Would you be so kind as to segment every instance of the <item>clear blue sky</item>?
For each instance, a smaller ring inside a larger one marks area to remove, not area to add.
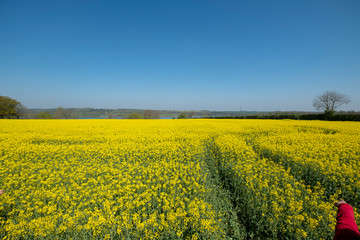
[[[335,90],[351,97],[352,102],[340,109],[360,111],[360,0],[255,0],[251,1],[187,0],[174,0],[78,1],[74,0],[56,1],[33,1],[1,0],[0,8],[0,94],[14,98],[29,108],[70,107],[123,108],[194,110],[254,110],[260,111],[313,110],[312,100],[327,90]]]

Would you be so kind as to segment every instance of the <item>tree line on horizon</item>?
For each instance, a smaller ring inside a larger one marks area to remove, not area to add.
[[[28,118],[43,119],[78,119],[80,118],[79,114],[74,111],[70,109],[66,109],[62,107],[58,107],[52,114],[50,111],[42,111],[38,113],[34,114],[30,117]],[[159,111],[155,110],[145,110],[141,113],[135,112],[128,113],[121,118],[128,119],[159,119],[160,117]],[[107,112],[107,110],[104,111],[106,111],[105,116],[100,118],[111,119],[117,119],[120,117],[115,114],[111,112]],[[99,118],[98,116],[96,117],[90,117],[90,119],[93,118]]]
[[[319,111],[323,111],[323,114],[316,114],[309,119],[316,119],[318,115],[318,120],[327,120],[333,118],[337,108],[350,102],[350,98],[343,94],[333,91],[327,91],[320,95],[313,100],[313,107]],[[13,118],[14,119],[25,118],[28,111],[19,101],[6,96],[0,96],[0,119],[8,118],[9,119]],[[48,111],[44,111],[37,113],[29,118],[46,119],[75,119],[80,117],[77,114],[72,112],[68,109],[62,107],[58,107],[52,114]],[[145,110],[142,112],[131,112],[121,117],[123,118],[128,119],[160,119],[160,114],[158,110]],[[190,111],[188,112],[180,112],[177,117],[179,119],[198,117],[207,117],[205,116],[196,116],[196,111]],[[114,118],[118,118],[118,116],[106,111],[105,118],[111,119]],[[288,117],[294,119],[308,119],[307,114],[303,114],[305,118],[300,118],[295,114],[293,114]],[[233,118],[252,118],[251,116],[233,116]],[[255,114],[253,118],[260,118],[265,116],[262,114]],[[284,119],[288,115],[284,114]],[[270,117],[270,118],[278,119],[276,117]],[[279,116],[278,114],[274,116]]]

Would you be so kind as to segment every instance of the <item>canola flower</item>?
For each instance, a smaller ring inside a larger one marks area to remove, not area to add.
[[[313,191],[297,180],[285,169],[264,158],[260,158],[246,142],[245,140],[232,135],[224,135],[216,138],[213,154],[219,165],[219,170],[227,181],[228,186],[234,191],[236,200],[244,221],[248,223],[248,228],[255,234],[255,238],[286,239],[330,239],[332,235],[332,229],[335,223],[335,218],[336,210],[330,205],[324,202],[321,193]]]
[[[333,203],[340,195],[355,207],[359,207],[359,186],[360,123],[304,121],[239,120],[198,120],[0,120],[0,189],[7,190],[0,198],[0,238],[7,239],[215,239],[235,238],[239,239],[258,238],[331,239],[334,231],[336,210]],[[356,218],[360,220],[357,208],[355,208]]]
[[[339,124],[331,124],[325,125],[313,124],[310,126],[298,126],[282,130],[280,134],[270,134],[259,133],[253,141],[253,148],[262,156],[268,158],[289,170],[296,178],[313,187],[320,184],[323,188],[324,193],[328,198],[333,195],[352,200],[352,205],[357,208],[360,207],[360,144],[360,129],[356,127],[356,123],[343,123]]]
[[[182,133],[181,127],[163,129],[160,122],[145,121],[141,122],[122,121],[3,121],[1,136],[0,174],[1,186],[6,191],[1,200],[1,225],[0,236],[11,239],[26,238],[102,238],[142,238],[146,239],[161,238],[220,238],[224,235],[219,225],[220,215],[205,198],[212,191],[206,189],[207,171],[199,157],[201,153],[199,146],[201,138],[191,133]]]

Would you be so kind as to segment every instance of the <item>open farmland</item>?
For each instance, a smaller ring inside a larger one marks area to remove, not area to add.
[[[333,204],[340,196],[353,205],[358,223],[360,219],[360,123],[352,122],[288,121],[260,120],[196,120],[0,120],[0,188],[6,191],[0,198],[0,238],[19,239],[139,239],[222,239],[226,238],[245,239],[332,239],[334,233],[336,210]]]

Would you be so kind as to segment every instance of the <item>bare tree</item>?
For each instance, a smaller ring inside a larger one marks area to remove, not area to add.
[[[16,113],[17,112],[19,117],[22,118],[29,118],[29,112],[27,108],[20,103],[17,107],[16,109]]]
[[[54,114],[54,118],[57,119],[67,119],[71,118],[71,112],[69,110],[65,109],[62,107],[58,107],[55,112]]]
[[[144,118],[147,119],[159,119],[160,117],[160,115],[158,111],[156,110],[145,110],[143,113]]]
[[[46,112],[41,112],[37,114],[36,113],[36,118],[39,119],[53,119],[53,117],[50,113],[45,111]]]
[[[350,102],[350,98],[347,96],[343,94],[339,93],[335,91],[326,91],[326,92],[319,96],[313,100],[313,107],[317,110],[324,110],[325,113],[331,114],[335,112],[335,109],[344,104],[348,104]]]

